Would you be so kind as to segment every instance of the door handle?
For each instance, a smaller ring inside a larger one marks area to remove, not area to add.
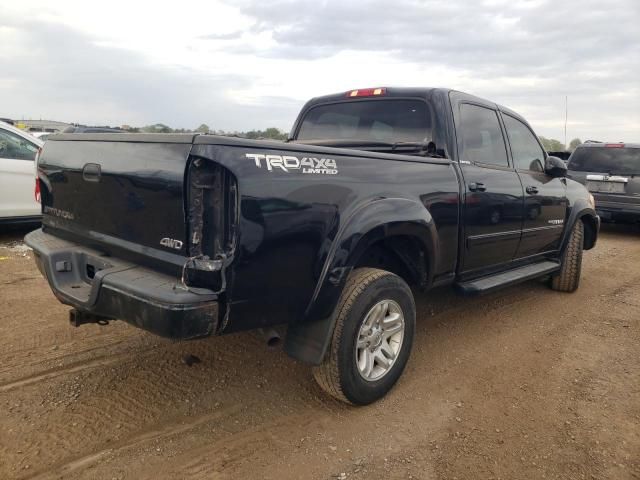
[[[469,190],[473,192],[478,191],[484,191],[486,190],[486,186],[482,183],[478,182],[473,182],[468,185]]]
[[[529,194],[537,194],[538,192],[538,188],[534,186],[527,186],[526,188],[526,192]]]
[[[88,163],[83,166],[82,176],[85,181],[92,182],[99,182],[101,175],[101,165],[93,163]]]

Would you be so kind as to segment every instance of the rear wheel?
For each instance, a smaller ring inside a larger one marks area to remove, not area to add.
[[[335,313],[336,323],[328,353],[323,363],[313,370],[314,378],[325,391],[337,399],[350,403],[362,405],[370,403],[384,396],[394,385],[402,373],[410,355],[415,329],[415,307],[411,290],[401,278],[389,272],[371,268],[360,268],[350,274]]]
[[[561,268],[559,273],[551,278],[551,288],[556,291],[573,292],[578,288],[581,274],[581,267],[583,251],[584,225],[582,221],[578,220],[575,224],[571,233],[566,247],[561,260]]]

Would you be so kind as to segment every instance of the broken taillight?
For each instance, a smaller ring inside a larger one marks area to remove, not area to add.
[[[34,163],[35,167],[35,188],[34,193],[35,201],[39,203],[41,202],[41,193],[39,177],[38,172],[38,163],[40,155],[42,151],[42,148],[39,148],[36,154]]]
[[[35,181],[35,192],[34,190],[35,201],[39,203],[41,202],[41,198],[40,183],[39,178],[36,178]]]

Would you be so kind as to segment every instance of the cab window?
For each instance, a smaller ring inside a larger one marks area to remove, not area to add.
[[[508,115],[503,115],[503,117],[509,140],[515,168],[521,170],[526,170],[538,172],[544,172],[544,160],[545,156],[543,151],[531,130],[522,122]]]
[[[498,119],[497,112],[491,109],[471,104],[462,104],[460,108],[461,132],[463,143],[463,159],[470,162],[507,167],[508,163],[505,143]]]

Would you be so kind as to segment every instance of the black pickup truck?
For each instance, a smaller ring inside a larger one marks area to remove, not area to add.
[[[515,112],[480,98],[447,89],[377,88],[352,91],[313,99],[304,106],[286,143],[206,135],[84,134],[59,135],[49,138],[37,163],[43,215],[43,228],[27,235],[26,243],[34,249],[37,264],[60,301],[73,307],[70,318],[74,325],[118,319],[165,337],[191,339],[243,330],[286,325],[285,351],[293,357],[312,364],[316,381],[333,397],[355,404],[366,404],[383,396],[399,378],[409,357],[415,330],[415,306],[412,292],[449,284],[466,294],[477,294],[537,277],[549,277],[552,289],[570,292],[578,288],[582,251],[595,245],[600,225],[591,196],[582,185],[566,178],[565,162],[547,155],[527,122]]]

